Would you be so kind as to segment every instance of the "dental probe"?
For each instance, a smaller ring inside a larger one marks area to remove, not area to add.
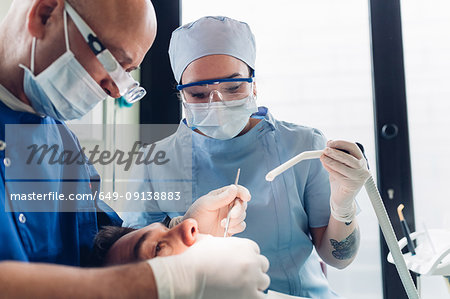
[[[303,152],[284,163],[279,166],[268,173],[267,172],[266,178],[265,176],[266,181],[272,181],[279,175],[288,169],[292,167],[303,160],[321,158],[319,157],[323,154],[323,150],[316,150],[314,151],[307,151]]]
[[[232,209],[234,205],[234,200],[230,205],[227,215],[226,222],[225,230],[224,235],[224,237],[227,237],[228,230],[230,221],[231,209]],[[240,174],[240,167],[237,172],[237,173],[235,181],[235,186],[237,186]]]
[[[397,239],[388,215],[379,192],[372,176],[369,177],[364,185],[376,215],[385,240],[392,255],[397,271],[398,272],[402,283],[409,299],[419,299],[419,295],[408,269],[402,253],[399,247]],[[270,182],[277,176],[294,165],[305,159],[319,158],[323,151],[310,151],[308,152],[304,152],[300,154],[269,172],[266,176],[266,180]],[[363,154],[364,152],[362,145],[357,144]]]

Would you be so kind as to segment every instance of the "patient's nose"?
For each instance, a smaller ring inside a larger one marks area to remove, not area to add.
[[[183,242],[186,246],[191,246],[196,242],[198,231],[198,226],[197,222],[193,219],[187,219],[180,223],[178,228],[182,238]]]

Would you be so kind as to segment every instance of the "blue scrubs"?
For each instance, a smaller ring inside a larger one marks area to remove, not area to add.
[[[9,124],[35,124],[40,126],[32,126],[37,131],[18,130],[11,143],[6,142],[6,147],[0,151],[0,260],[11,260],[29,262],[41,262],[77,266],[87,264],[92,246],[93,239],[101,225],[121,225],[121,220],[114,211],[102,202],[94,201],[88,201],[70,203],[71,212],[61,212],[62,205],[59,201],[49,202],[30,202],[28,208],[45,207],[46,212],[24,212],[16,209],[27,207],[27,203],[10,201],[10,194],[19,194],[44,191],[52,191],[66,194],[71,193],[93,193],[99,188],[100,178],[94,167],[88,164],[56,165],[50,165],[44,161],[41,165],[27,166],[28,170],[24,170],[24,152],[16,149],[33,144],[57,144],[60,151],[68,150],[74,152],[79,152],[81,148],[76,137],[65,125],[49,117],[42,118],[30,113],[11,110],[4,103],[0,102],[0,141],[4,142],[8,133],[4,128]],[[62,178],[71,176],[70,184],[65,183]],[[5,161],[6,149],[9,151]]]
[[[233,183],[238,168],[242,168],[239,183],[248,188],[253,197],[248,206],[245,231],[237,236],[249,238],[257,242],[262,252],[270,261],[270,268],[268,272],[271,278],[270,289],[280,292],[298,296],[317,298],[337,298],[336,294],[329,290],[327,281],[323,274],[309,234],[309,229],[327,226],[330,214],[329,201],[330,191],[328,174],[318,159],[304,161],[291,168],[272,182],[266,182],[265,174],[302,151],[324,149],[326,141],[321,132],[315,129],[275,120],[265,107],[260,107],[258,112],[251,117],[262,119],[257,125],[244,135],[228,140],[218,140],[195,133],[182,122],[175,134],[159,142],[160,146],[168,151],[166,157],[183,162],[176,165],[167,164],[164,169],[150,166],[142,174],[145,186],[133,186],[139,191],[153,189],[158,179],[166,172],[192,183],[192,201],[214,189]],[[159,201],[160,213],[155,213],[154,207],[144,207],[146,211],[150,210],[154,212],[128,213],[124,214],[125,225],[140,227],[153,222],[161,221],[167,216],[172,218],[184,213],[169,212],[165,202]],[[192,162],[177,158],[181,153],[192,146]],[[148,201],[146,205],[155,205],[155,201]]]

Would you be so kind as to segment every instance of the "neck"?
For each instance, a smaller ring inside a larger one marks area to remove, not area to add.
[[[240,136],[245,134],[249,131],[261,121],[261,119],[250,118],[248,123],[247,124],[244,128],[237,136]]]

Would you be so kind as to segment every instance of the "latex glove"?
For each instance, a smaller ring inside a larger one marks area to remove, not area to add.
[[[366,181],[370,176],[366,161],[359,147],[354,143],[343,141],[328,141],[324,153],[320,159],[324,168],[329,172],[329,176],[331,191],[330,205],[331,207],[331,213],[336,220],[343,222],[348,222],[352,221],[356,213],[356,205],[354,199]],[[348,154],[337,149],[346,150]]]
[[[160,257],[149,260],[148,262],[152,268],[155,277],[159,299],[172,299],[215,298],[219,299],[240,298],[264,298],[263,290],[267,289],[270,283],[270,278],[266,273],[269,267],[269,260],[260,254],[259,247],[256,243],[248,239],[240,238],[221,238],[206,236],[203,240],[199,240],[182,254],[166,257]]]
[[[172,227],[186,219],[193,218],[198,222],[199,232],[203,234],[209,234],[218,237],[223,237],[225,228],[227,214],[229,209],[229,204],[236,200],[230,214],[230,222],[228,232],[229,236],[242,232],[246,226],[245,220],[246,216],[247,203],[251,198],[250,192],[243,186],[230,185],[214,190],[203,196],[193,203],[184,216],[172,219],[172,220],[168,227]]]

